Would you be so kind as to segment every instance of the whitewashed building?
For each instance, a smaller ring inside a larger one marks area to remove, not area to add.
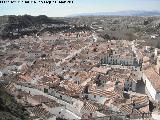
[[[103,59],[103,63],[106,64],[117,65],[130,66],[134,66],[135,61],[136,63],[136,58],[132,57],[125,57],[118,55],[108,55],[104,58]]]
[[[8,74],[17,73],[21,73],[21,69],[22,70],[25,65],[26,67],[26,64],[24,63],[18,62],[16,62],[8,66],[1,71],[3,74]]]
[[[158,102],[159,100],[160,102],[160,77],[152,67],[149,67],[151,68],[147,68],[146,70],[143,70],[143,77],[142,75],[143,79],[143,80],[145,84],[146,88],[146,92],[151,99]]]
[[[40,58],[41,57],[43,53],[40,51],[29,51],[24,55],[28,58],[31,59]]]

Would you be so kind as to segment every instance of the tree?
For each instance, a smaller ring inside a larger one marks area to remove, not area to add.
[[[132,33],[126,33],[127,40],[131,41],[137,38],[136,37],[136,36]]]
[[[104,39],[110,39],[110,36],[107,34],[105,34],[104,37]]]
[[[144,25],[148,25],[149,23],[148,19],[147,21],[146,19],[144,22]]]

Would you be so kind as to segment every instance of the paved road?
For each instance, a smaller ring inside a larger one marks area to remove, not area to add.
[[[57,64],[57,66],[59,66],[65,62],[65,61],[70,59],[76,56],[76,54],[80,54],[82,51],[83,50],[84,50],[90,46],[91,46],[93,41],[90,41],[92,42],[78,50],[73,53],[72,53],[65,58],[61,61],[60,60]],[[97,42],[97,37],[94,32],[92,35],[94,42]]]
[[[76,56],[76,54],[80,54],[82,51],[83,50],[84,50],[89,47],[92,43],[88,43],[90,44],[86,46],[81,48],[81,49],[78,50],[72,53],[65,58],[61,60],[63,61],[59,61],[57,64],[57,66],[59,66],[65,62],[65,61],[70,59]]]

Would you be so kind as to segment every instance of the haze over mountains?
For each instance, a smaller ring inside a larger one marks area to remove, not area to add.
[[[124,11],[110,12],[103,12],[89,13],[85,13],[75,14],[68,17],[82,16],[160,16],[160,11],[147,11],[135,10],[132,10],[128,11]]]

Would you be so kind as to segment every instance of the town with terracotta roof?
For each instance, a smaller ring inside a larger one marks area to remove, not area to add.
[[[0,90],[5,90],[5,92],[9,97],[0,97],[0,101],[4,102],[4,104],[12,107],[10,101],[11,97],[17,104],[21,105],[22,108],[29,120],[79,120],[77,119],[87,120],[154,120],[154,117],[159,116],[160,112],[158,112],[157,107],[160,101],[160,50],[159,48],[147,45],[143,40],[134,39],[130,41],[124,39],[112,38],[106,40],[98,31],[92,28],[95,26],[78,25],[74,25],[70,23],[66,25],[53,25],[51,30],[49,25],[40,30],[35,34],[29,34],[17,36],[11,40],[7,38],[4,40],[0,39]]]

